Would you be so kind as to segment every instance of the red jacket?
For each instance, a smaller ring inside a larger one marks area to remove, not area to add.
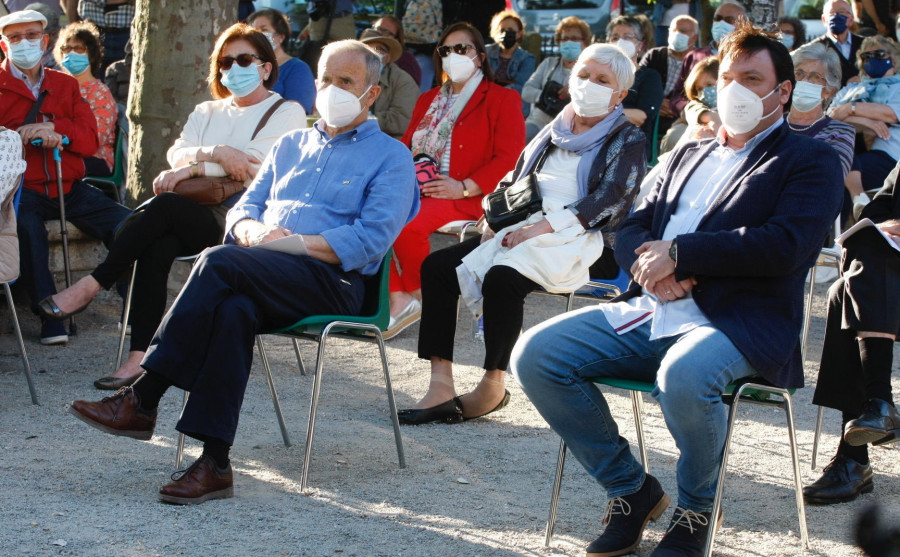
[[[451,136],[450,169],[449,176],[458,180],[469,178],[476,182],[485,194],[494,191],[499,181],[512,169],[525,145],[525,127],[521,107],[521,99],[517,91],[483,80],[455,122]],[[410,124],[401,141],[409,147],[413,133],[439,91],[438,86],[421,95],[416,103]],[[481,195],[454,201],[456,208],[476,218],[482,216]]]
[[[53,121],[56,132],[68,137],[70,143],[62,150],[61,159],[64,193],[68,193],[73,182],[84,177],[85,171],[83,159],[96,153],[98,149],[98,139],[96,119],[89,105],[81,96],[78,82],[72,77],[61,72],[45,68],[41,91],[48,91],[35,123]],[[25,82],[14,76],[9,69],[10,60],[6,58],[0,66],[0,125],[16,130],[22,125],[35,100]],[[56,171],[52,150],[26,145],[26,158],[25,187],[53,198],[57,197]]]

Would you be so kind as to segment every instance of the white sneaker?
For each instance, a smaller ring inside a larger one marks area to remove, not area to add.
[[[417,298],[412,298],[405,308],[395,317],[391,316],[387,330],[382,335],[383,339],[387,340],[396,336],[406,328],[420,320],[422,308],[421,302]]]

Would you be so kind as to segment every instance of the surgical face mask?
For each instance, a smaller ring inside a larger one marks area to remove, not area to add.
[[[65,54],[61,63],[62,67],[69,73],[74,76],[79,75],[88,69],[90,65],[88,54],[82,54],[74,52],[70,52]]]
[[[734,31],[735,27],[723,20],[713,22],[711,30],[713,41],[718,45],[724,37]]]
[[[359,98],[352,93],[331,84],[317,92],[315,104],[317,110],[327,124],[332,127],[339,128],[346,126],[352,122],[364,109],[360,101],[372,87],[370,85]]]
[[[270,32],[263,32],[263,34],[269,41],[273,49],[273,50],[277,48],[274,37],[274,33]]]
[[[835,35],[839,35],[845,32],[848,28],[847,23],[848,17],[842,14],[830,14],[828,17],[828,27],[830,32]]]
[[[689,46],[689,36],[683,33],[676,31],[671,31],[668,36],[668,48],[678,53],[688,50]]]
[[[512,48],[516,43],[517,41],[517,35],[516,31],[510,29],[504,32],[503,33],[500,41],[503,47],[506,49]]]
[[[795,38],[794,39],[794,35],[788,34],[781,34],[779,39],[782,44],[789,50],[793,47]]]
[[[807,112],[821,105],[822,101],[822,94],[824,86],[805,81],[797,81],[792,96],[792,104],[801,112]]]
[[[29,40],[24,38],[15,44],[7,43],[7,52],[10,59],[17,67],[27,70],[34,68],[40,61],[44,53],[41,47],[42,39]]]
[[[467,56],[462,55],[452,52],[447,57],[443,58],[442,63],[443,72],[446,72],[451,81],[457,83],[462,83],[468,80],[473,74],[476,68],[473,60]]]
[[[628,58],[634,58],[637,50],[635,45],[633,42],[623,39],[618,39],[614,44],[623,50]]]
[[[769,114],[763,115],[764,106],[762,101],[779,89],[777,87],[764,97],[760,97],[751,90],[745,87],[736,81],[732,81],[731,83],[717,90],[717,107],[720,118],[727,131],[733,134],[742,134],[750,132],[764,119],[769,117],[777,111],[780,105],[776,106]]]
[[[231,93],[234,97],[243,97],[248,95],[256,89],[260,84],[262,80],[260,76],[258,68],[264,64],[251,64],[246,67],[242,67],[235,62],[229,70],[221,70],[221,82]]]
[[[609,112],[609,105],[613,95],[616,91],[608,87],[594,83],[588,80],[572,76],[569,86],[569,91],[573,108],[576,114],[583,117],[597,117],[605,115]]]
[[[867,75],[872,78],[879,78],[884,76],[893,66],[892,59],[888,57],[884,59],[879,59],[871,58],[865,62],[863,68],[866,74]]]
[[[564,60],[573,61],[577,59],[583,49],[582,43],[577,41],[564,41],[559,46],[560,54]]]
[[[709,108],[714,109],[717,107],[717,94],[718,92],[716,86],[709,86],[703,88],[699,96],[699,101]]]

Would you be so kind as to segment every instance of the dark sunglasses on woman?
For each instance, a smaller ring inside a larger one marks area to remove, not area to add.
[[[221,69],[230,70],[234,62],[237,62],[240,67],[247,67],[252,63],[254,59],[259,60],[261,59],[257,54],[243,53],[235,57],[229,56],[221,57],[216,61]]]
[[[881,49],[872,51],[865,52],[860,54],[860,59],[865,62],[873,58],[877,59],[882,60],[890,58],[890,53],[886,50]]]
[[[470,49],[476,49],[472,44],[459,43],[454,45],[444,45],[437,48],[438,54],[442,57],[447,57],[452,52],[465,56]]]

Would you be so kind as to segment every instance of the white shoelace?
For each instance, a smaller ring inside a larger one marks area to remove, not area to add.
[[[667,532],[671,532],[675,527],[680,525],[689,528],[691,533],[695,532],[694,522],[699,526],[707,526],[709,522],[708,518],[702,514],[690,510],[684,509],[680,507],[676,507],[675,513],[681,513],[672,523]]]
[[[620,497],[616,497],[608,501],[604,516],[601,523],[606,525],[609,521],[612,515],[619,514],[626,516],[630,515],[631,511],[631,506],[626,500]]]

